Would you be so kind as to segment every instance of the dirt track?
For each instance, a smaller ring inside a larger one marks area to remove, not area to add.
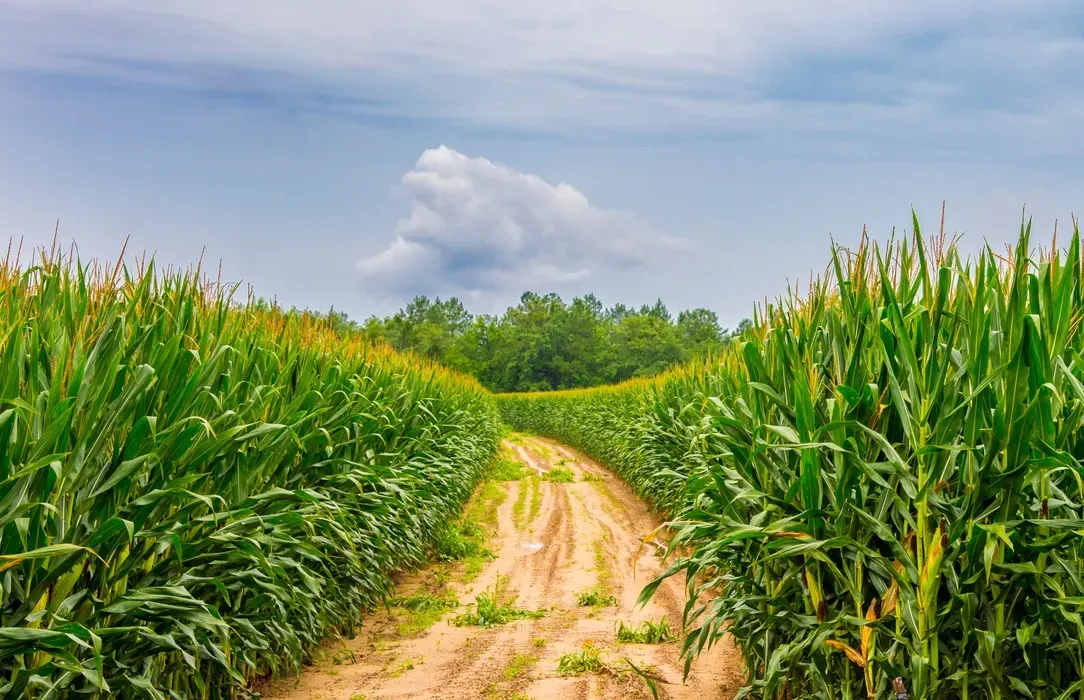
[[[507,495],[496,509],[496,534],[488,544],[496,556],[470,584],[451,581],[462,606],[419,635],[403,635],[394,617],[382,612],[372,617],[358,637],[345,643],[345,650],[329,647],[327,660],[305,671],[299,680],[290,679],[274,685],[263,696],[277,700],[381,700],[397,698],[437,698],[450,700],[472,698],[521,699],[651,698],[650,690],[622,659],[627,659],[667,681],[658,685],[660,698],[730,699],[742,683],[739,652],[726,639],[698,658],[687,684],[681,685],[680,641],[660,645],[618,644],[615,640],[616,621],[656,620],[665,615],[678,635],[684,599],[680,576],[665,582],[645,609],[632,610],[639,592],[662,568],[653,547],[641,547],[641,538],[659,525],[639,499],[612,474],[563,446],[536,437],[505,444],[539,475],[559,464],[576,474],[574,483],[553,483],[534,477],[497,484]],[[517,621],[487,629],[451,626],[446,621],[467,608],[477,595],[496,583],[500,576],[517,595],[516,607],[548,610],[542,619]],[[581,651],[586,643],[597,647],[613,672],[561,676],[555,671],[561,655]],[[617,598],[618,606],[586,607],[578,605],[577,594],[600,583]],[[424,588],[434,575],[431,570],[408,575],[398,589],[407,592]]]

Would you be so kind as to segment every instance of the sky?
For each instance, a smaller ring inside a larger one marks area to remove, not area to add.
[[[944,200],[949,232],[961,232],[967,250],[1015,240],[1025,206],[1041,240],[1058,224],[1064,232],[1083,202],[1084,5],[1074,0],[881,0],[782,0],[754,3],[725,0],[309,0],[0,0],[0,236],[36,245],[74,241],[83,259],[113,260],[128,238],[128,254],[148,250],[160,265],[186,266],[197,260],[287,306],[341,310],[358,319],[394,311],[416,294],[458,296],[475,312],[499,312],[525,292],[594,293],[606,304],[665,301],[672,310],[707,306],[732,328],[760,302],[825,269],[831,242],[854,244],[865,226],[877,240],[910,228],[912,206],[926,231],[936,231]]]

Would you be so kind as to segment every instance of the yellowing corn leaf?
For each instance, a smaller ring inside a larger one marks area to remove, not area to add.
[[[885,593],[882,601],[881,614],[882,618],[889,616],[895,612],[899,591],[897,582],[894,579],[889,588]]]
[[[830,639],[825,641],[826,645],[832,648],[844,651],[844,652],[850,660],[860,667],[864,668],[866,665],[866,661],[860,653],[845,643]]]
[[[861,628],[861,647],[863,659],[868,660],[870,656],[871,647],[870,643],[875,631],[871,625],[866,625]],[[871,602],[867,610],[865,618],[868,622],[872,622],[878,619],[876,614],[877,600],[875,597]]]

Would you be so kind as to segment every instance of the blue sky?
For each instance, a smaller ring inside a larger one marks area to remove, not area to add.
[[[159,0],[151,11],[135,0],[5,0],[0,12],[0,236],[46,244],[58,218],[62,241],[76,240],[83,257],[114,258],[126,236],[168,265],[221,260],[224,274],[288,305],[343,309],[358,318],[395,309],[416,293],[462,296],[475,311],[498,311],[525,291],[594,292],[606,302],[642,303],[661,297],[674,309],[707,305],[733,326],[759,301],[825,267],[830,238],[853,243],[867,224],[875,238],[909,226],[911,205],[933,231],[942,200],[948,200],[948,225],[970,248],[1013,240],[1025,203],[1042,235],[1077,211],[1081,202],[1084,100],[1084,5],[1066,1],[912,2],[640,0],[401,0],[397,3],[264,0]]]

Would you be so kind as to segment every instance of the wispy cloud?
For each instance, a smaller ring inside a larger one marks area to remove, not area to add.
[[[580,190],[566,183],[551,184],[536,175],[520,172],[480,157],[470,157],[444,146],[424,151],[413,169],[401,178],[401,187],[410,198],[410,216],[399,221],[394,240],[382,251],[357,262],[365,290],[376,296],[455,293],[478,301],[507,297],[525,289],[566,290],[596,274],[645,266],[659,260],[669,251],[687,248],[686,241],[656,233],[649,225],[631,213],[595,207]]]
[[[383,115],[552,131],[580,128],[637,131],[752,131],[811,135],[913,134],[912,140],[938,147],[972,135],[972,112],[983,113],[982,129],[1009,135],[1036,114],[1058,128],[1079,111],[1080,73],[1082,12],[1071,0],[966,0],[962,2],[833,0],[750,3],[737,1],[571,0],[404,0],[396,3],[325,0],[299,5],[288,0],[216,2],[161,0],[151,12],[139,0],[103,0],[90,7],[76,0],[7,0],[0,13],[0,67],[47,70],[220,93],[260,94],[287,108],[351,117]]]

